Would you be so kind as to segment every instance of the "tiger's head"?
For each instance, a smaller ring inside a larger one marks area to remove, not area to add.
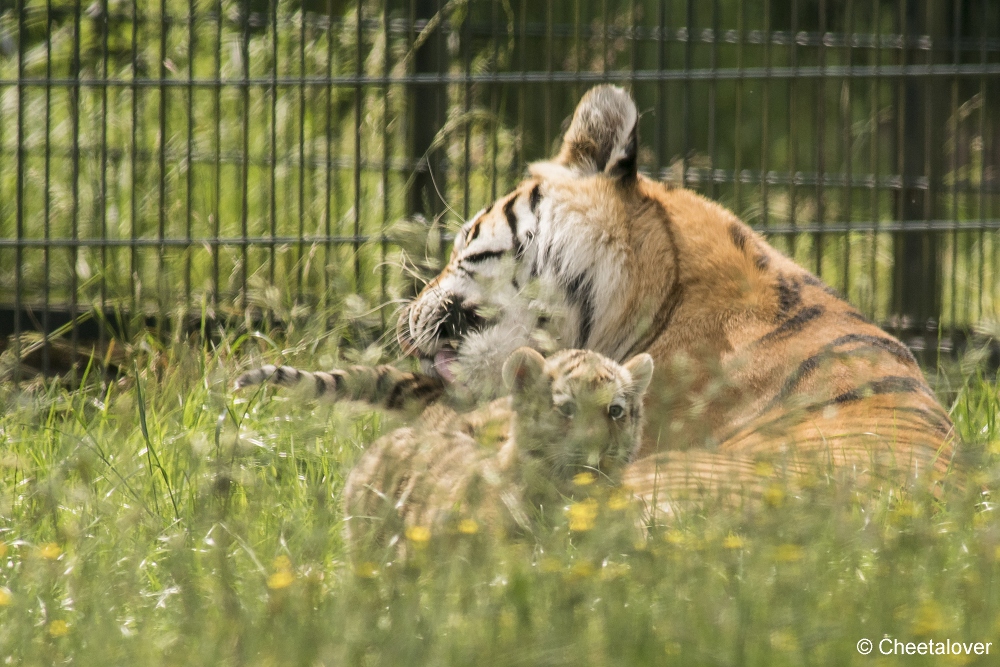
[[[396,333],[404,352],[419,357],[426,373],[500,390],[499,371],[505,359],[517,348],[526,345],[547,351],[569,348],[593,349],[619,362],[643,350],[645,335],[663,298],[662,278],[671,276],[670,264],[658,267],[657,279],[635,274],[631,258],[640,251],[670,256],[661,233],[645,233],[634,225],[636,220],[650,220],[650,202],[639,192],[643,178],[637,175],[637,108],[627,93],[620,88],[606,85],[593,88],[581,99],[555,159],[531,165],[528,178],[512,191],[475,215],[457,233],[448,265],[401,312]]]
[[[514,442],[523,463],[536,462],[544,479],[565,483],[580,473],[590,472],[616,482],[639,448],[642,436],[643,414],[643,398],[652,377],[653,361],[649,354],[639,353],[621,365],[594,351],[576,349],[562,350],[546,358],[532,348],[524,347],[514,350],[502,368],[503,383],[510,389],[514,418]]]

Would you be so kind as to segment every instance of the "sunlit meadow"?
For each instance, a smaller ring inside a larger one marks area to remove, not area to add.
[[[1000,638],[1000,527],[989,493],[999,480],[996,380],[973,371],[942,395],[975,462],[966,490],[947,497],[864,493],[820,480],[794,492],[767,466],[759,474],[772,477],[763,501],[724,507],[710,501],[642,530],[635,526],[640,510],[612,492],[567,505],[564,520],[536,539],[505,540],[468,521],[451,534],[409,530],[405,556],[352,557],[344,541],[340,496],[349,467],[365,446],[399,420],[353,406],[308,403],[278,392],[233,394],[231,381],[246,364],[281,358],[306,365],[362,359],[304,332],[279,346],[265,336],[225,338],[200,347],[185,340],[166,345],[136,339],[119,378],[86,377],[78,392],[45,382],[1,389],[6,412],[0,419],[0,653],[5,664],[54,665],[621,664],[865,665],[877,658],[857,653],[860,638],[992,642]],[[941,657],[888,657],[876,664],[940,664]],[[972,656],[970,664],[989,664],[994,658]]]

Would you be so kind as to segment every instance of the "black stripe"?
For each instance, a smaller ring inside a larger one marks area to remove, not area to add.
[[[540,188],[540,184],[536,183],[531,190],[529,196],[529,204],[531,212],[537,217],[537,209],[541,199]]]
[[[740,252],[745,252],[747,243],[749,239],[749,234],[739,223],[734,222],[729,225],[728,230],[731,239],[733,243]]]
[[[461,259],[462,262],[476,263],[492,259],[496,259],[501,257],[506,253],[503,251],[497,251],[483,251],[471,254]]]
[[[865,399],[872,396],[896,393],[921,393],[936,401],[930,389],[921,381],[910,377],[900,376],[886,376],[881,379],[869,382],[839,395],[831,399],[803,406],[778,416],[763,424],[753,423],[754,431],[774,428],[782,422],[792,419],[801,419],[801,414],[815,413],[833,405],[840,405]],[[754,422],[769,411],[781,405],[781,397],[776,397],[754,417]],[[885,409],[894,411],[905,410],[905,406],[886,406]],[[736,432],[726,436],[725,440],[735,437]],[[939,426],[935,425],[935,430],[942,430]]]
[[[841,404],[861,400],[870,396],[894,393],[916,393],[925,391],[925,384],[913,378],[904,376],[887,376],[865,384],[841,394],[831,400],[826,404]],[[810,405],[810,410],[819,409]]]
[[[874,323],[861,313],[853,310],[844,311],[844,315],[851,318],[862,322],[866,324],[872,324]]]
[[[585,274],[579,274],[566,285],[567,294],[570,300],[579,307],[580,316],[579,333],[576,347],[585,348],[590,335],[593,322],[592,285]]]
[[[801,310],[793,316],[787,319],[779,326],[761,338],[757,344],[763,344],[798,332],[802,329],[810,322],[822,316],[825,312],[825,308],[819,305],[815,305]]]
[[[770,259],[764,251],[759,249],[755,258],[755,265],[758,270],[764,271],[768,268],[770,263]]]
[[[788,317],[794,309],[800,305],[801,301],[801,286],[797,279],[793,278],[789,279],[783,275],[779,275],[777,284],[778,302],[778,312],[776,317],[776,321],[780,321]]]
[[[842,295],[837,291],[812,274],[806,273],[803,277],[803,282],[808,285],[820,288],[824,290],[828,294],[839,299],[842,299]]]
[[[897,340],[887,337],[864,334],[849,334],[833,340],[830,344],[831,348],[854,342],[863,343],[866,345],[880,348],[890,353],[899,360],[916,365],[916,360],[908,348]]]
[[[820,361],[834,354],[845,356],[853,355],[872,347],[880,348],[900,358],[915,363],[911,353],[902,344],[887,338],[857,334],[850,334],[839,338],[826,345],[818,352],[802,361],[797,368],[789,377],[776,397],[760,412],[763,414],[788,398],[799,386],[808,377],[819,368]],[[865,344],[865,346],[842,352],[835,352],[835,348],[854,342]]]
[[[481,222],[481,218],[475,222],[469,231],[471,234],[471,236],[467,234],[466,243],[470,243],[475,240],[479,236],[482,226]]]
[[[891,409],[896,412],[913,414],[917,419],[941,434],[946,436],[951,433],[953,426],[949,417],[942,411],[936,411],[925,408],[913,407],[895,407]]]
[[[619,357],[617,361],[622,361],[648,349],[671,323],[674,312],[683,299],[683,290],[680,280],[680,266],[681,260],[678,253],[671,217],[663,205],[659,204],[664,229],[669,240],[669,250],[671,254],[673,273],[671,284],[663,293],[663,299],[649,329],[642,334],[633,344],[625,355]],[[648,209],[644,207],[635,217],[639,219]],[[646,201],[650,208],[658,203]]]
[[[505,204],[503,208],[503,212],[506,218],[512,237],[512,247],[516,259],[519,259],[523,253],[523,248],[518,235],[518,222],[515,214],[513,208],[516,198],[511,198]]]
[[[317,373],[314,376],[314,380],[316,391],[317,396],[323,396],[326,392],[327,384],[324,380],[323,374]],[[334,377],[331,374],[330,377]]]

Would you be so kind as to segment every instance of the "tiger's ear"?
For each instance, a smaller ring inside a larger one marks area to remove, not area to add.
[[[502,377],[505,385],[516,395],[530,390],[538,385],[544,376],[545,359],[540,353],[529,347],[520,347],[509,356],[502,368]]]
[[[555,161],[581,175],[591,175],[601,173],[613,178],[625,181],[636,178],[637,168],[637,132],[638,116],[636,107],[630,96],[621,88],[609,85],[600,85],[589,90],[578,104],[569,128],[564,135],[561,149]]]
[[[653,358],[647,353],[640,353],[635,356],[626,362],[624,366],[630,373],[632,377],[631,389],[634,395],[641,397],[645,392],[649,386],[654,368]]]

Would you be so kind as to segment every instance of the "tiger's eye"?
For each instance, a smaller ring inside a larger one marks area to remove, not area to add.
[[[609,416],[614,420],[618,420],[622,418],[625,413],[625,409],[620,405],[616,403],[609,406],[608,411]]]
[[[566,417],[571,418],[575,415],[576,411],[576,404],[572,401],[568,401],[557,406],[557,408],[562,415]]]

